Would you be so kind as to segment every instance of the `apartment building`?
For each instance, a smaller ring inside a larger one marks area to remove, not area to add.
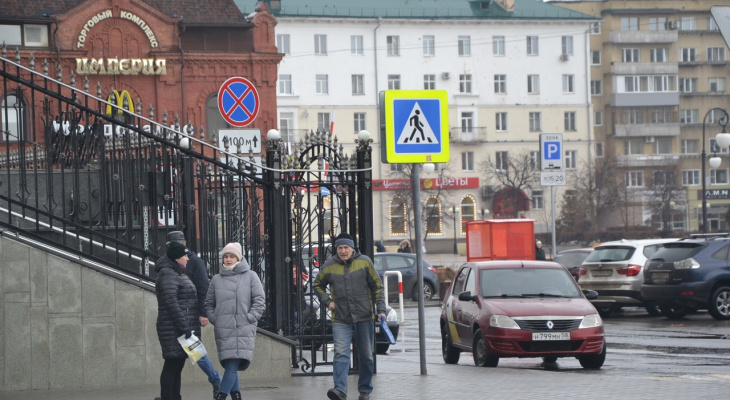
[[[667,224],[673,229],[694,231],[702,228],[703,179],[706,190],[708,230],[727,230],[725,217],[730,201],[730,186],[728,149],[716,146],[715,136],[722,130],[723,116],[730,105],[730,93],[727,87],[729,68],[726,44],[710,11],[714,5],[730,5],[730,1],[658,1],[607,0],[603,1],[554,1],[550,3],[602,18],[601,23],[590,34],[591,99],[593,106],[595,136],[600,153],[615,155],[625,177],[626,206],[612,215],[605,216],[616,224],[661,226]],[[658,186],[671,180],[681,183],[681,189],[662,199],[656,196]],[[657,213],[656,201],[667,202],[661,208],[670,211],[663,216]],[[708,161],[717,154],[721,159],[720,167],[713,168]],[[708,160],[704,169],[702,165],[702,152]]]
[[[277,19],[276,34],[277,48],[284,56],[278,71],[278,104],[279,128],[285,140],[301,141],[307,132],[318,129],[331,130],[346,145],[353,144],[359,130],[369,130],[373,138],[375,207],[373,211],[375,240],[397,241],[411,236],[408,221],[407,165],[380,164],[380,127],[379,92],[392,89],[409,90],[436,89],[448,91],[451,162],[437,166],[437,172],[422,176],[423,201],[430,217],[426,223],[430,247],[463,237],[463,223],[469,220],[509,216],[498,201],[502,188],[486,171],[486,163],[506,167],[512,158],[525,153],[535,160],[534,168],[539,168],[539,133],[563,133],[566,170],[581,168],[593,155],[593,130],[588,51],[589,31],[598,18],[534,0],[467,1],[463,0],[420,1],[284,0],[269,2],[270,9]],[[536,219],[537,231],[548,231],[551,188],[536,185],[521,193],[526,203],[519,216]],[[252,10],[250,2],[236,1],[244,14]],[[560,199],[563,187],[556,187],[556,199]]]

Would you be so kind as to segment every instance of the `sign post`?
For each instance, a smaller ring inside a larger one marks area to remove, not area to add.
[[[541,173],[540,177],[542,186],[550,186],[551,196],[551,231],[552,235],[551,246],[551,259],[555,258],[556,241],[555,222],[555,186],[566,186],[566,180],[565,173],[563,170],[563,146],[561,133],[541,133],[540,138],[541,168]]]

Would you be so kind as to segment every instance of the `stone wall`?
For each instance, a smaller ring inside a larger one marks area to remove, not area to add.
[[[4,236],[0,235],[0,392],[7,391],[59,388],[102,387],[158,383],[163,361],[156,333],[157,303],[154,292],[123,281]],[[258,379],[278,379],[291,377],[291,349],[286,339],[259,331],[257,338],[253,365],[241,376],[248,382]],[[222,373],[217,356],[212,325],[203,329],[203,340],[215,367]],[[189,365],[183,371],[183,382],[207,382],[206,376],[196,367]]]

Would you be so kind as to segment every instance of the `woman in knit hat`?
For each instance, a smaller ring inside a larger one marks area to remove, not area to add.
[[[242,255],[242,249],[240,243],[229,243],[223,248],[222,255],[223,267],[218,274],[212,278],[205,303],[210,322],[214,325],[214,329],[219,358],[225,370],[216,400],[225,400],[230,393],[232,400],[241,400],[238,372],[248,368],[253,356],[257,324],[265,309],[265,297],[263,287],[259,278],[252,270]]]

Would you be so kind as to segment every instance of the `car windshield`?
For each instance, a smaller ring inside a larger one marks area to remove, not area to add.
[[[565,297],[572,298],[581,296],[580,291],[573,278],[563,269],[529,268],[522,268],[518,269],[485,269],[480,271],[480,278],[481,296],[486,298],[503,297]]]
[[[571,267],[580,266],[585,259],[589,253],[579,253],[568,253],[558,254],[554,261],[566,267]]]
[[[631,258],[636,249],[635,247],[619,246],[607,246],[605,247],[599,247],[589,254],[585,261],[586,262],[602,262],[625,261]]]
[[[673,243],[665,245],[665,246],[652,255],[651,260],[673,262],[691,258],[702,250],[706,246],[699,245],[695,243]]]

